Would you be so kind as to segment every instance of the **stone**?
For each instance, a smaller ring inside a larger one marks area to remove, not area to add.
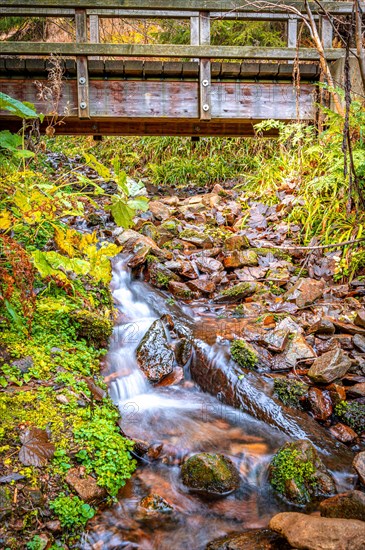
[[[301,278],[283,297],[284,300],[291,301],[295,302],[300,309],[312,304],[316,300],[322,296],[325,288],[325,283],[322,281],[317,281],[313,279],[307,278]]]
[[[199,278],[192,281],[189,281],[187,284],[190,289],[196,292],[201,292],[204,294],[211,294],[215,291],[216,287],[215,283],[207,278],[203,277],[199,277]]]
[[[73,468],[68,471],[66,478],[66,482],[77,495],[83,500],[88,503],[93,503],[98,502],[102,500],[106,497],[106,490],[103,488],[97,485],[96,480],[92,476],[88,475],[82,475],[81,469],[77,468]]]
[[[246,249],[250,247],[250,245],[249,241],[247,237],[243,235],[232,235],[225,240],[224,247],[225,250],[229,251]]]
[[[354,324],[360,327],[365,329],[365,310],[359,310],[361,311],[357,311],[356,316],[354,320]]]
[[[237,284],[230,288],[221,292],[214,300],[217,303],[233,303],[241,301],[246,298],[253,295],[261,290],[263,286],[259,283],[253,282],[243,282]]]
[[[210,236],[205,235],[203,231],[200,231],[192,229],[185,229],[179,234],[179,238],[182,240],[200,247],[208,246],[212,247],[212,240]]]
[[[310,327],[307,332],[310,334],[333,335],[335,332],[335,327],[331,320],[325,318],[321,318],[321,319],[312,325]]]
[[[293,320],[290,316],[289,316],[279,322],[277,326],[278,331],[279,330],[288,330],[290,334],[297,334],[297,333],[301,334],[304,332],[300,325]]]
[[[193,348],[191,340],[187,338],[180,338],[175,344],[175,348],[174,350],[177,364],[181,367],[184,367],[188,362],[191,357],[193,350]]]
[[[289,544],[280,536],[276,533],[268,529],[252,529],[245,532],[238,534],[229,535],[211,542],[206,546],[206,550],[291,550]]]
[[[291,367],[295,367],[298,361],[308,359],[312,359],[316,357],[316,355],[313,349],[307,342],[305,338],[300,334],[294,334],[293,338],[289,341],[289,345],[285,355],[285,364]]]
[[[286,512],[278,514],[272,518],[269,524],[269,528],[276,532],[287,540],[292,547],[298,550],[364,550],[365,546],[365,522],[339,518],[327,518],[307,515],[302,513],[292,512]]]
[[[361,352],[365,353],[365,337],[361,335],[357,334],[353,336],[353,343]]]
[[[71,318],[75,324],[78,338],[87,340],[85,341],[97,348],[106,348],[113,331],[113,324],[106,316],[84,309],[71,312]]]
[[[27,373],[33,367],[34,363],[32,356],[28,356],[23,358],[16,360],[11,363],[11,366],[18,368],[23,374]]]
[[[146,524],[146,522],[151,529],[156,529],[166,524],[166,522],[170,522],[173,518],[174,509],[164,498],[157,494],[153,493],[145,497],[140,501],[135,514],[135,519]]]
[[[224,495],[232,492],[238,488],[240,484],[240,476],[238,471],[230,459],[220,454],[199,453],[191,457],[184,462],[181,469],[182,481],[192,491],[205,494]]]
[[[357,434],[352,428],[341,423],[337,423],[329,428],[329,430],[335,438],[343,443],[351,443],[357,438]]]
[[[149,273],[150,279],[153,284],[159,288],[166,288],[170,281],[174,281],[181,282],[181,278],[179,276],[169,269],[163,264],[159,262],[152,262],[149,266]]]
[[[340,494],[334,496],[321,502],[320,505],[320,512],[322,517],[333,518],[356,519],[361,521],[365,521],[365,493],[356,490],[352,490],[347,492]]]
[[[346,390],[346,396],[352,398],[356,398],[365,397],[365,382],[363,382],[354,385]]]
[[[333,409],[332,402],[328,391],[322,391],[318,388],[315,387],[311,387],[308,392],[308,400],[310,409],[313,415],[317,420],[324,421],[328,419],[332,415]]]
[[[140,368],[145,374],[150,382],[154,383],[159,382],[166,376],[172,372],[174,363],[174,354],[169,346],[164,326],[160,319],[154,321],[137,348],[137,360]]]
[[[276,352],[280,352],[284,351],[289,340],[289,335],[290,333],[288,329],[276,329],[271,331],[264,337],[263,342],[269,350]]]
[[[52,520],[45,523],[45,527],[50,531],[54,533],[60,532],[62,529],[61,522],[58,520]]]
[[[345,388],[341,385],[333,383],[327,387],[328,392],[329,391],[332,402],[335,405],[339,404],[342,401],[346,400],[346,392]]]
[[[336,491],[336,487],[333,479],[320,458],[315,448],[311,442],[307,440],[296,440],[298,441],[289,442],[279,449],[272,459],[269,468],[269,479],[272,486],[276,492],[286,500],[294,504],[303,505],[313,500],[319,496],[332,496]]]
[[[170,281],[168,285],[168,290],[176,297],[185,300],[190,299],[193,297],[193,293],[191,289],[185,283],[174,281]]]
[[[149,247],[153,254],[160,259],[165,258],[166,252],[161,250],[153,239],[149,237],[130,229],[127,230],[119,229],[114,233],[116,243],[123,248],[123,252],[132,254],[136,254],[142,247]]]
[[[224,268],[222,263],[220,261],[210,257],[203,255],[204,256],[197,257],[195,261],[197,266],[199,270],[200,271],[204,273],[211,274],[223,271]]]
[[[252,250],[246,250],[240,251],[238,250],[234,250],[226,253],[223,260],[223,264],[225,268],[232,268],[251,267],[258,266],[258,257],[256,253]]]
[[[344,353],[342,349],[338,348],[326,353],[316,359],[307,374],[316,383],[322,383],[327,384],[335,380],[343,377],[347,372],[351,366],[351,359]]]
[[[352,465],[359,477],[360,482],[365,486],[365,451],[362,451],[356,455],[353,461]]]
[[[173,212],[173,208],[170,207],[160,201],[150,201],[149,204],[149,209],[152,214],[153,214],[154,218],[161,221],[166,220],[171,216]]]

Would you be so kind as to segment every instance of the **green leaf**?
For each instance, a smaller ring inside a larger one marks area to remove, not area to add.
[[[132,197],[134,197],[138,195],[142,192],[146,192],[145,186],[144,186],[143,182],[140,181],[138,182],[133,179],[129,177],[126,177],[126,182],[128,191],[127,194]]]
[[[10,97],[6,94],[0,92],[0,110],[4,110],[8,111],[17,116],[23,119],[29,119],[38,118],[38,115],[35,109],[34,105],[28,102],[22,102]]]
[[[88,166],[89,166],[97,172],[99,176],[106,180],[112,180],[113,178],[111,173],[109,169],[97,160],[95,156],[90,153],[83,153],[85,159]]]
[[[11,133],[9,130],[4,130],[0,132],[0,147],[11,151],[12,152],[16,152],[18,148],[22,145],[22,139],[19,135]]]
[[[148,210],[149,200],[145,197],[136,197],[138,198],[128,200],[127,205],[131,208],[135,210],[135,211],[140,210],[144,212]]]
[[[111,212],[116,223],[120,226],[124,228],[128,228],[132,227],[133,223],[133,218],[135,214],[135,210],[129,206],[121,197],[116,197],[113,201],[111,208]]]

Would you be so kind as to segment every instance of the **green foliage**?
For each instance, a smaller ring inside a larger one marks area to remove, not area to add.
[[[307,385],[300,381],[283,378],[275,378],[274,383],[274,392],[283,403],[292,407],[301,408],[301,400],[306,394],[308,389]]]
[[[47,545],[47,541],[43,539],[38,535],[35,535],[26,545],[27,550],[43,550],[45,549]]]
[[[234,361],[239,365],[244,368],[253,369],[257,366],[258,362],[258,357],[257,353],[246,341],[242,339],[232,341],[230,349],[230,353]]]
[[[72,318],[76,323],[78,336],[85,339],[90,344],[97,348],[106,347],[113,330],[113,325],[109,319],[92,312],[85,310],[78,310],[72,314]]]
[[[305,491],[305,487],[307,484],[312,485],[315,483],[314,479],[315,469],[314,465],[309,460],[304,462],[298,450],[290,448],[290,446],[280,449],[271,462],[272,468],[270,481],[272,485],[280,494],[284,495],[286,491],[286,484],[294,479],[296,486]]]
[[[81,446],[81,450],[78,452],[77,457],[88,473],[94,472],[97,478],[98,485],[106,488],[110,495],[116,496],[120,488],[124,486],[127,479],[129,479],[135,468],[136,462],[131,459],[131,451],[133,447],[133,442],[128,440],[122,436],[115,424],[118,417],[117,411],[110,413],[110,417],[96,417],[87,425],[75,431],[75,437]]]
[[[365,431],[365,404],[354,401],[347,402],[343,401],[336,405],[335,410],[336,415],[346,424],[353,428],[356,432],[360,434]]]
[[[95,514],[95,509],[83,501],[78,496],[71,497],[61,493],[58,497],[49,503],[50,509],[56,514],[60,521],[62,526],[67,529],[73,529],[85,526],[88,520],[92,518]]]

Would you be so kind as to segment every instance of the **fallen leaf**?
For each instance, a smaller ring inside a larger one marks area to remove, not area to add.
[[[45,430],[38,429],[38,428],[34,427],[27,429],[21,434],[20,439],[23,445],[19,453],[19,460],[26,466],[43,466],[48,462],[46,461],[54,456],[55,448],[53,444],[49,442],[48,436]]]

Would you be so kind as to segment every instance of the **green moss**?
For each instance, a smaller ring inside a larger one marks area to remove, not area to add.
[[[228,297],[235,297],[245,293],[251,289],[251,283],[247,282],[244,282],[237,284],[232,287],[225,290],[220,293],[221,296]]]
[[[191,229],[186,229],[179,233],[179,238],[184,239],[189,239],[191,238],[200,239],[204,238],[204,233]]]
[[[71,317],[75,323],[78,337],[85,339],[87,343],[99,348],[106,347],[113,330],[113,325],[109,319],[94,312],[86,310],[79,310],[71,314]]]
[[[167,287],[169,283],[169,279],[170,280],[168,276],[161,272],[157,272],[156,275],[156,280],[157,286],[162,287]]]
[[[314,488],[316,483],[315,476],[315,468],[313,464],[310,460],[304,460],[300,452],[288,443],[284,448],[280,449],[271,462],[270,482],[274,489],[283,496],[286,496],[288,489],[288,484],[294,482],[300,493],[298,496],[299,504],[309,500],[309,489]]]
[[[346,424],[353,428],[357,433],[363,433],[365,430],[365,404],[354,401],[347,402],[342,400],[340,403],[336,405],[335,410],[336,415]]]
[[[240,482],[239,475],[231,461],[223,455],[204,453],[200,453],[189,458],[182,466],[181,471],[183,483],[191,489],[203,492],[219,494],[223,494],[231,491],[237,488]]]
[[[286,405],[301,408],[302,399],[306,394],[308,390],[308,386],[301,381],[293,380],[285,378],[276,378],[274,381],[274,392],[281,401]]]
[[[258,356],[256,351],[243,339],[239,339],[232,342],[230,349],[230,352],[233,359],[235,361],[242,367],[252,369],[257,366],[258,362]]]
[[[272,254],[275,258],[286,261],[291,262],[292,259],[290,255],[284,251],[270,248],[255,248],[254,250],[258,256],[267,256],[268,254]]]

